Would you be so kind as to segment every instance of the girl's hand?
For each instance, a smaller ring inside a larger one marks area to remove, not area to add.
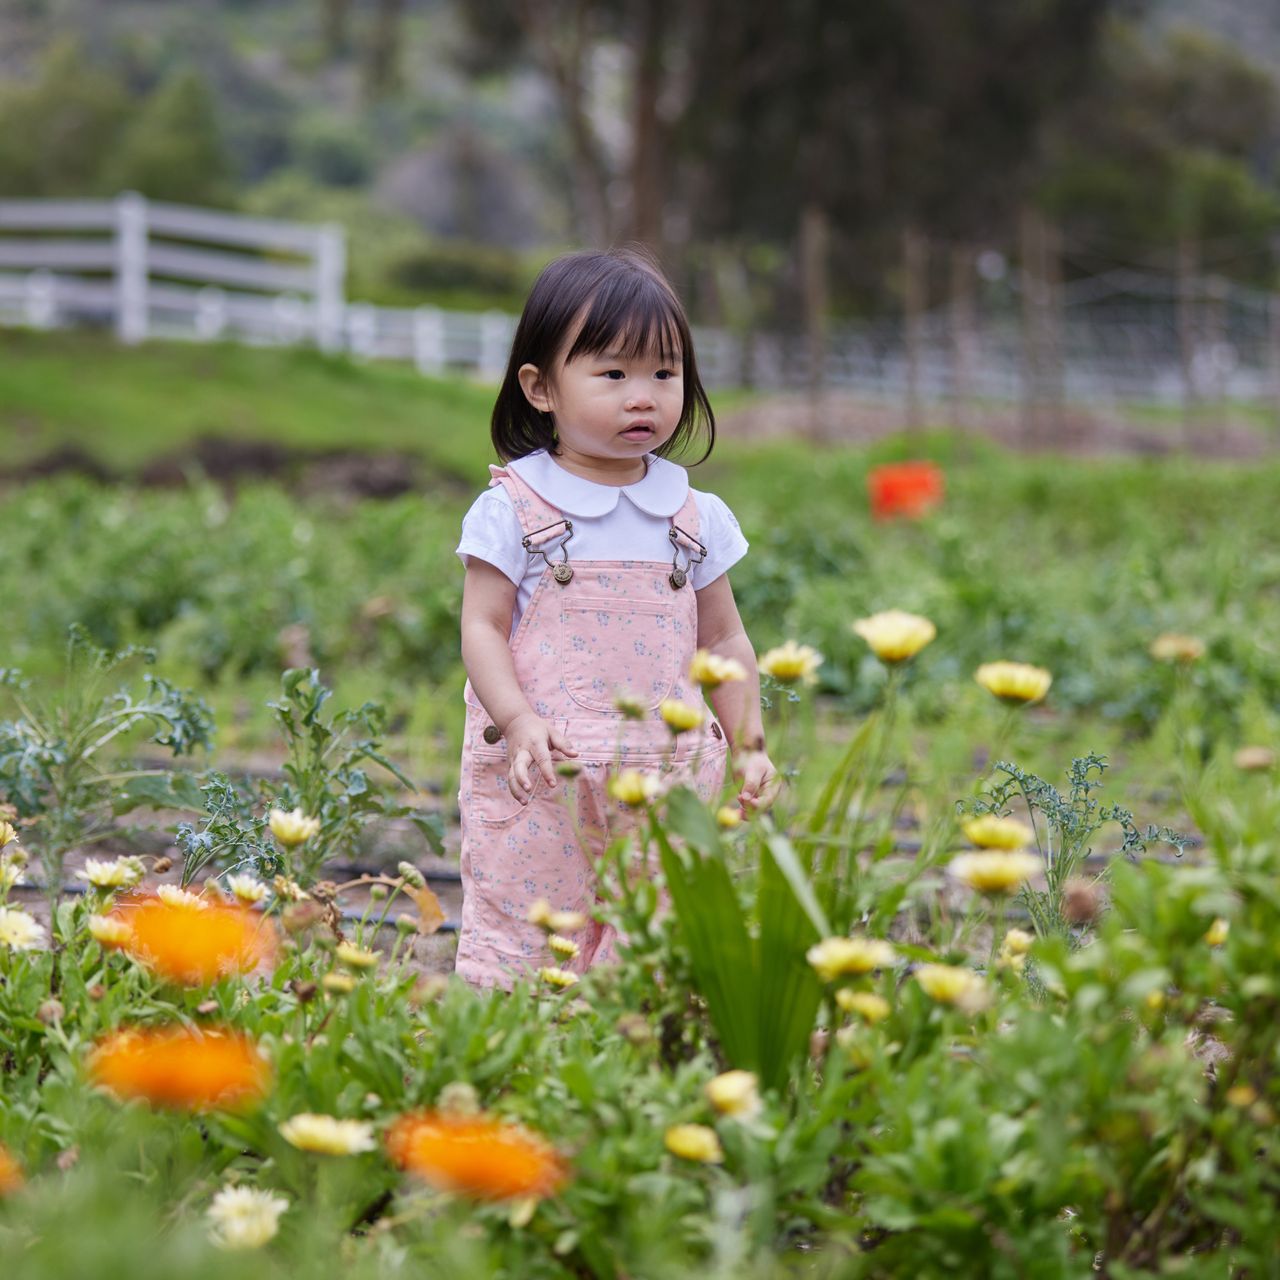
[[[507,725],[505,733],[509,764],[508,778],[511,792],[523,804],[527,804],[532,795],[535,775],[540,772],[550,790],[558,784],[553,760],[574,757],[579,754],[562,732],[535,714],[523,714],[516,717]]]
[[[762,811],[771,807],[781,786],[781,779],[766,752],[762,749],[745,751],[735,755],[733,761],[733,774],[742,784],[737,799],[744,814],[748,816],[754,811]]]

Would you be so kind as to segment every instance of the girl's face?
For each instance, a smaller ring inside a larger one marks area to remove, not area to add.
[[[614,350],[602,354],[581,356],[567,362],[560,356],[548,380],[530,363],[520,369],[520,382],[533,407],[553,413],[561,453],[563,457],[605,466],[622,473],[633,470],[644,454],[658,448],[674,435],[683,409],[684,394],[682,361],[665,362],[657,351],[629,358]]]

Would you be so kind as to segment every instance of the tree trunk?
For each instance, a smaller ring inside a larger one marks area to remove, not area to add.
[[[824,433],[821,399],[825,383],[825,370],[829,300],[828,273],[829,221],[826,210],[811,200],[802,207],[799,234],[799,250],[808,362],[808,383],[810,429],[815,439]]]
[[[922,342],[922,323],[927,301],[928,239],[917,229],[909,225],[903,230],[903,305],[905,364],[905,426],[908,431],[916,432],[923,424],[920,388],[920,362]]]
[[[633,142],[631,158],[631,236],[660,252],[662,239],[662,175],[664,146],[663,125],[658,112],[658,101],[663,85],[663,48],[671,14],[669,0],[633,0],[637,34],[633,113]]]
[[[399,50],[404,0],[377,0],[365,63],[365,96],[370,102],[386,96],[399,88]]]

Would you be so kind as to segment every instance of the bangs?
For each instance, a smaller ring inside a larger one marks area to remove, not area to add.
[[[629,278],[618,276],[604,280],[591,298],[581,328],[565,357],[566,363],[580,356],[599,356],[610,352],[628,360],[654,354],[664,363],[681,366],[692,345],[690,333],[678,302],[657,280],[640,273]]]

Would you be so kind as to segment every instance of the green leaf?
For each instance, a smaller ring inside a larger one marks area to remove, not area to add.
[[[197,778],[187,771],[175,772],[151,774],[127,779],[112,799],[112,812],[117,816],[130,812],[138,808],[203,810],[204,798]]]

